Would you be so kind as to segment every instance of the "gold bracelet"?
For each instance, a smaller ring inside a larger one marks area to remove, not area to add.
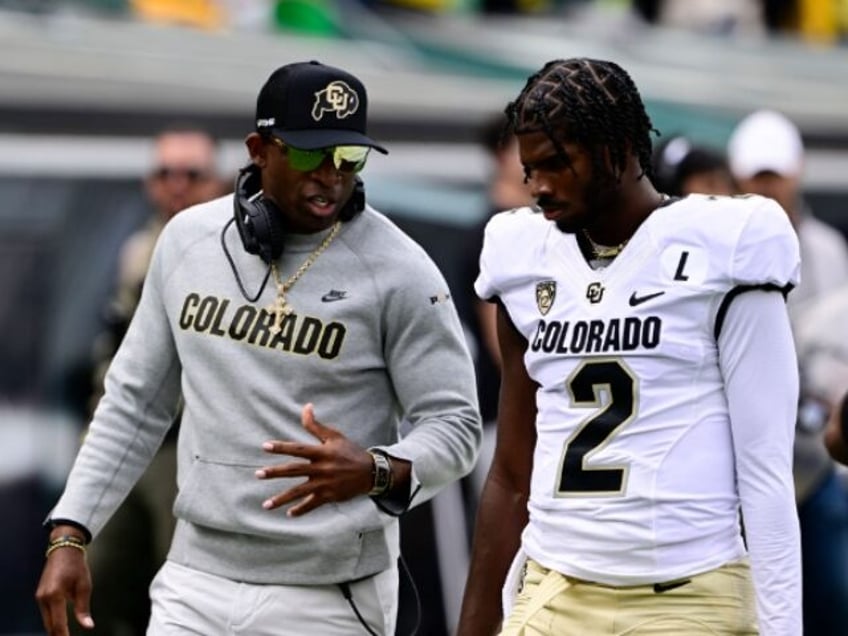
[[[47,557],[54,551],[59,548],[66,547],[73,547],[85,553],[86,549],[85,542],[75,535],[63,535],[48,542],[48,546],[44,556]]]

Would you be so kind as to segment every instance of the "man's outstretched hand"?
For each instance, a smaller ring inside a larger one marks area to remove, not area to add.
[[[288,510],[289,517],[302,515],[326,503],[344,501],[369,493],[373,480],[372,473],[373,461],[368,451],[347,438],[339,431],[323,424],[315,419],[313,405],[309,403],[302,408],[301,419],[303,427],[318,440],[318,444],[274,440],[263,443],[263,450],[270,453],[293,456],[307,461],[293,461],[283,464],[265,467],[256,472],[257,478],[266,479],[285,477],[307,477],[305,481],[263,502],[263,508],[271,510],[293,502],[299,502]]]

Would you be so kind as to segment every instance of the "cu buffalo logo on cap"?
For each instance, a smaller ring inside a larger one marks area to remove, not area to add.
[[[315,101],[312,111],[312,116],[315,121],[320,121],[325,112],[334,112],[338,119],[343,119],[355,113],[359,106],[360,100],[358,95],[345,81],[337,80],[327,85],[324,89],[315,93]]]

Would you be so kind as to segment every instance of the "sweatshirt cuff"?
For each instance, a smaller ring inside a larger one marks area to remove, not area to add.
[[[59,518],[49,518],[44,523],[45,526],[51,529],[61,525],[67,525],[79,530],[83,533],[85,544],[89,544],[92,539],[92,534],[85,526],[78,522],[69,519]]]
[[[409,509],[415,497],[421,488],[421,484],[416,474],[414,463],[411,463],[410,472],[410,480],[407,489],[393,490],[385,495],[374,497],[372,499],[379,509],[385,513],[395,517],[399,517]],[[373,451],[382,453],[391,458],[393,457],[380,448],[373,449]]]

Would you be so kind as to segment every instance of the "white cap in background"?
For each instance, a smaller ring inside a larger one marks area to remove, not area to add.
[[[729,166],[736,179],[747,179],[765,171],[770,171],[786,177],[801,176],[804,150],[800,133],[794,123],[778,112],[766,110],[759,110],[745,117],[734,130],[728,142],[727,151]]]

